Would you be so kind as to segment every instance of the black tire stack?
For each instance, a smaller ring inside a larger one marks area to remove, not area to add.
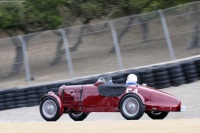
[[[184,74],[182,68],[180,64],[172,64],[168,66],[167,67],[170,79],[171,85],[174,86],[178,86],[186,83]]]
[[[34,87],[20,88],[16,88],[8,89],[1,91],[0,92],[0,110],[10,109],[23,107],[27,107],[34,106],[39,104],[41,98],[49,91],[54,91],[56,93],[58,92],[58,88],[52,88],[53,86],[52,84],[48,89],[48,86],[38,86]]]
[[[114,83],[118,83],[119,84],[127,82],[126,81],[126,77],[125,79],[126,73],[127,72],[117,72],[115,73],[114,73],[110,75],[112,78]],[[107,74],[106,76],[108,76]]]
[[[5,90],[0,92],[1,97],[0,98],[0,110],[7,109],[11,109],[15,108],[24,107],[26,103],[26,98],[24,94],[25,90],[24,89],[12,88],[13,89]]]
[[[127,71],[121,72],[122,71],[119,72],[115,72],[111,74],[105,75],[101,75],[106,77],[109,76],[112,78],[113,82],[114,83],[118,83],[119,84],[127,82],[126,81],[125,75],[126,76],[127,75]]]
[[[194,60],[190,61],[189,61],[181,63],[182,68],[186,83],[191,83],[197,81],[199,79],[198,76],[197,70],[196,67]]]
[[[200,58],[199,58],[194,61],[196,66],[196,70],[198,75],[199,80],[200,78]]]
[[[156,88],[159,89],[166,88],[171,86],[170,77],[168,73],[168,71],[166,67],[159,66],[153,69],[154,78],[156,83]]]
[[[156,82],[154,77],[153,70],[151,69],[142,69],[139,73],[139,74],[141,78],[141,85],[143,83],[147,84],[147,85],[152,87],[156,87]]]
[[[146,83],[148,86],[153,87],[159,89],[166,88],[172,86],[178,86],[187,83],[191,83],[196,81],[200,79],[200,57],[196,58],[185,61],[157,66],[153,66],[148,68],[132,69],[111,73],[103,74],[86,78],[82,78],[65,82],[61,82],[57,83],[47,84],[36,86],[32,86],[24,88],[14,88],[2,90],[0,92],[0,110],[11,109],[15,108],[24,107],[34,106],[39,104],[40,100],[47,92],[52,91],[56,93],[57,95],[58,89],[61,85],[75,85],[88,84],[92,84],[96,82],[98,77],[103,76],[111,76],[113,80],[120,84],[125,84],[128,75],[133,73],[137,75],[138,77],[138,82],[139,84]]]

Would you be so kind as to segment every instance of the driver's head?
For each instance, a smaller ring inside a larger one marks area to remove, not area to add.
[[[137,76],[134,74],[129,74],[127,77],[126,84],[136,84],[137,82]]]
[[[105,78],[101,77],[99,77],[97,81],[99,83],[105,83],[106,82]]]

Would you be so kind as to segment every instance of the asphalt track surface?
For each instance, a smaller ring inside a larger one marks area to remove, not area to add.
[[[187,112],[171,112],[163,121],[157,120],[151,120],[145,113],[140,120],[136,121],[128,121],[123,118],[120,113],[90,113],[88,117],[84,121],[80,122],[75,122],[71,120],[67,114],[65,114],[56,122],[46,122],[40,115],[39,110],[39,106],[30,107],[26,108],[21,108],[2,111],[0,113],[0,133],[10,133],[17,132],[15,133],[26,132],[33,133],[40,132],[83,132],[81,133],[88,132],[92,132],[96,133],[103,132],[107,132],[111,133],[113,132],[118,133],[127,132],[125,133],[134,132],[141,133],[145,132],[152,133],[150,132],[158,133],[162,132],[163,133],[178,133],[176,132],[187,133],[185,132],[199,133],[200,131],[200,81],[199,81],[189,84],[182,85],[178,87],[172,87],[161,90],[171,94],[175,96],[181,100],[183,104],[187,106]]]
[[[177,119],[175,120],[167,120],[161,121],[159,120],[155,121],[151,120],[129,121],[122,120],[118,121],[99,121],[93,122],[89,121],[81,122],[38,122],[16,123],[1,123],[0,126],[0,132],[3,133],[56,133],[108,133],[199,133],[200,129],[200,120],[198,119]]]

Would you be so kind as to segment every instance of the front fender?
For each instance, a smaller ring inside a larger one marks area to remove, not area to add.
[[[145,100],[141,94],[133,92],[134,93],[126,93],[129,94],[134,94],[138,96],[139,98],[140,96],[140,100],[141,99],[143,104],[145,105]]]
[[[119,102],[120,103],[122,98],[125,96],[130,94],[134,94],[138,96],[141,100],[144,105],[145,105],[145,100],[141,94],[135,92],[131,92],[129,93],[125,93],[127,94],[123,95],[123,97],[122,96]]]
[[[138,96],[142,101],[142,102],[145,106],[145,102],[146,104],[144,97],[138,92],[138,88],[127,88],[126,90],[126,94],[123,96],[130,94],[134,94]]]
[[[53,92],[51,90],[50,93],[49,91],[47,95],[46,93],[46,95],[42,97],[40,101],[41,101],[46,97],[54,97],[57,101],[59,103],[60,109],[60,117],[64,112],[64,106],[61,99]]]

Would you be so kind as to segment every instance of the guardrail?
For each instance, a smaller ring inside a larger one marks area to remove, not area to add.
[[[200,57],[196,57],[194,58],[190,58],[186,60],[181,60],[181,61],[164,64],[165,63],[158,65],[153,65],[149,67],[143,67],[139,68],[131,69],[115,72],[108,73],[92,76],[85,78],[80,78],[73,80],[66,81],[62,81],[54,83],[45,84],[19,88],[14,88],[3,90],[0,91],[0,110],[12,109],[14,108],[34,106],[39,104],[41,97],[49,91],[53,91],[53,92],[57,93],[59,87],[64,84],[67,85],[88,84],[95,83],[98,77],[104,75],[104,76],[108,75],[112,77],[115,81],[121,84],[121,83],[125,83],[127,75],[131,73],[137,74],[138,78],[138,83],[145,83],[149,86],[154,87],[158,89],[161,89],[166,88],[172,86],[178,86],[180,85],[194,82],[200,79]]]

